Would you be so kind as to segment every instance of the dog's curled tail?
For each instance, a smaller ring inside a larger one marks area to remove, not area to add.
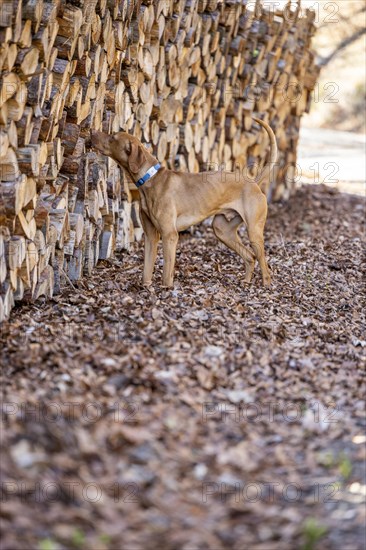
[[[267,179],[270,188],[272,183],[271,179],[273,178],[275,164],[276,164],[278,156],[278,149],[275,135],[272,129],[269,124],[259,118],[253,117],[253,119],[265,129],[268,134],[270,141],[270,161],[268,165],[264,167],[264,168],[257,183],[261,189],[263,184]]]

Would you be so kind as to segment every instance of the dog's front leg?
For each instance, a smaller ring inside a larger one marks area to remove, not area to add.
[[[140,217],[144,231],[144,260],[143,283],[144,285],[148,286],[151,284],[155,261],[156,261],[157,251],[159,239],[159,234],[149,218],[141,209],[140,212]]]
[[[177,243],[179,238],[177,230],[173,230],[162,234],[163,252],[164,265],[163,266],[163,286],[169,288],[173,287],[174,273]]]

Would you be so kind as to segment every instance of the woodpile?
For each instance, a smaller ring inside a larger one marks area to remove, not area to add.
[[[173,169],[194,171],[248,164],[262,167],[267,159],[268,143],[266,136],[252,121],[252,114],[263,116],[276,132],[280,153],[275,198],[289,194],[296,171],[296,150],[301,115],[309,110],[311,93],[318,75],[310,45],[314,29],[314,13],[308,10],[301,18],[298,10],[290,15],[261,9],[260,2],[205,0],[76,0],[69,2],[58,0],[0,0],[0,321],[7,317],[15,300],[53,296],[65,282],[75,281],[91,272],[99,259],[107,259],[116,251],[129,248],[131,243],[142,236],[135,190],[115,162],[90,150],[89,136],[91,127],[108,132],[128,131],[152,146],[152,151],[163,165]]]

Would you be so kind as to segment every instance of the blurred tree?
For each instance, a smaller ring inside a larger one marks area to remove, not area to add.
[[[326,18],[319,26],[320,30],[326,27],[331,34],[334,40],[333,47],[329,54],[319,59],[319,64],[323,67],[327,66],[335,57],[362,37],[366,32],[366,6],[363,1],[354,1],[338,3],[325,0],[322,1],[324,11],[330,11],[332,19],[330,21],[334,21],[333,27],[329,25],[329,18]],[[337,11],[332,11],[336,5]]]

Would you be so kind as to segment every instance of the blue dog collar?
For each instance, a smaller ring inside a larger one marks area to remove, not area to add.
[[[151,178],[158,172],[161,167],[161,165],[162,164],[158,163],[157,164],[153,166],[147,171],[145,175],[138,180],[135,184],[138,187],[142,186],[143,184]]]

